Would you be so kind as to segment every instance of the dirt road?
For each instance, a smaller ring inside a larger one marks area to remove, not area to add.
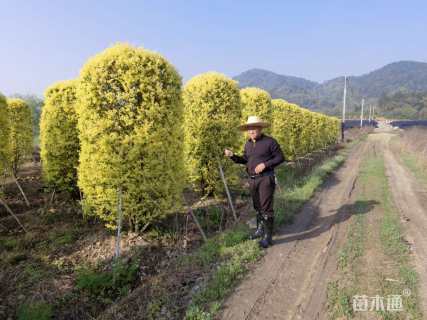
[[[406,232],[406,238],[412,247],[414,254],[414,260],[417,272],[420,278],[420,298],[422,310],[427,315],[427,225],[427,191],[426,186],[422,186],[416,179],[397,159],[395,153],[391,152],[389,148],[386,148],[384,154],[386,166],[394,201],[400,213]],[[388,141],[389,136],[383,139]]]
[[[398,161],[390,149],[389,142],[394,133],[389,129],[379,129],[353,149],[345,163],[325,184],[322,188],[297,216],[294,223],[278,230],[275,240],[275,246],[269,248],[264,258],[259,264],[236,289],[226,301],[221,315],[221,319],[311,319],[328,319],[326,302],[327,284],[336,270],[339,251],[345,241],[352,207],[357,195],[357,181],[359,174],[359,165],[369,150],[383,154],[395,203],[403,216],[409,218],[405,229],[415,248],[415,260],[421,281],[420,295],[426,302],[427,282],[427,242],[423,238],[427,233],[427,200],[425,191]],[[375,203],[368,202],[367,211],[374,212]]]

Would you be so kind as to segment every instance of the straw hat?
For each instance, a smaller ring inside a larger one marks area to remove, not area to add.
[[[248,127],[257,127],[264,128],[269,126],[269,123],[265,122],[260,118],[257,116],[249,116],[247,122],[244,124],[239,126],[239,129],[243,131],[248,129]]]

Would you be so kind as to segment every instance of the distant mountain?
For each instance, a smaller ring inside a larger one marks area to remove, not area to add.
[[[353,77],[353,85],[358,88],[363,95],[370,97],[378,97],[385,94],[394,93],[398,91],[410,91],[419,92],[427,90],[427,63],[407,61],[402,61],[400,62],[392,63],[368,74],[357,77]]]
[[[344,77],[340,77],[320,83],[301,78],[277,74],[270,71],[259,69],[251,69],[233,78],[238,81],[241,87],[256,86],[269,91],[273,98],[282,98],[290,102],[296,103],[302,106],[332,114],[338,114],[342,104],[342,94],[344,81]],[[349,112],[359,112],[361,97],[365,98],[367,104],[377,104],[378,101],[386,96],[392,96],[400,92],[413,93],[427,92],[427,63],[410,61],[402,61],[389,64],[379,69],[360,76],[350,76],[348,79],[348,102]]]
[[[241,87],[259,87],[269,92],[273,98],[287,98],[288,101],[294,102],[298,101],[300,105],[311,106],[315,103],[311,96],[315,89],[315,88],[319,86],[319,83],[301,78],[290,76],[280,75],[273,72],[261,69],[250,69],[233,78],[238,81]]]
[[[319,83],[311,81],[305,79],[296,77],[280,75],[270,71],[259,69],[251,69],[235,77],[236,80],[238,80],[241,86],[246,87],[257,85],[261,85],[267,90],[274,92],[277,90],[285,90],[290,92],[295,90],[308,91],[314,89]]]

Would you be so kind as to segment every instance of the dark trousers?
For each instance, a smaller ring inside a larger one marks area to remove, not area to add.
[[[276,183],[275,185],[275,176],[271,176],[264,176],[258,177],[254,179],[249,178],[250,192],[252,197],[254,209],[258,212],[264,216],[270,217],[274,217],[273,200]]]

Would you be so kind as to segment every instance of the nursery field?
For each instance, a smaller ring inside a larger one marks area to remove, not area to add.
[[[375,129],[370,126],[349,128],[342,140],[340,119],[309,110],[281,99],[272,99],[269,93],[259,88],[240,88],[238,82],[220,73],[210,72],[195,76],[184,85],[178,71],[161,54],[124,44],[118,44],[92,57],[83,65],[77,78],[56,83],[46,89],[40,121],[40,137],[35,140],[31,107],[23,99],[0,98],[0,319],[288,319],[421,319],[426,312],[427,290],[426,193],[426,132],[420,128],[401,130],[381,121]],[[248,188],[248,176],[243,169],[225,157],[224,148],[240,154],[247,139],[238,127],[254,114],[268,124],[264,133],[275,138],[283,151],[285,162],[277,168],[274,207],[275,233],[273,246],[264,251],[250,236],[255,216]]]

